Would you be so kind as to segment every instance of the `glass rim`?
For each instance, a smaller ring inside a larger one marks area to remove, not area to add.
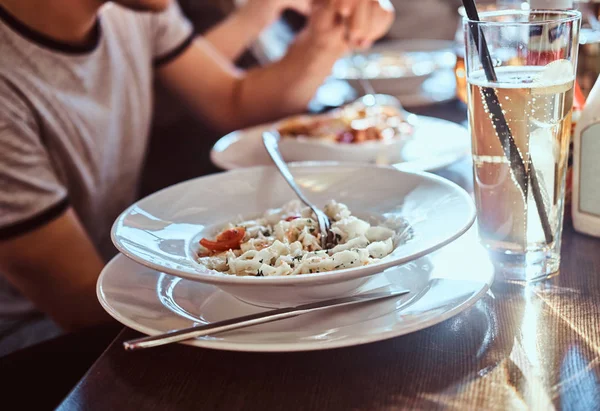
[[[505,10],[486,11],[479,13],[480,20],[472,20],[465,16],[462,21],[465,23],[471,23],[482,26],[524,26],[537,25],[560,24],[568,23],[581,19],[581,13],[577,10],[566,10],[536,9],[530,10],[509,9]],[[543,20],[529,21],[520,21],[506,22],[485,20],[486,17],[495,17],[515,15],[527,16],[532,15],[538,15],[555,16],[562,16],[558,18],[544,18]]]

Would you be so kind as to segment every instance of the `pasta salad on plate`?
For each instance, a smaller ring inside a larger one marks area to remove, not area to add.
[[[309,207],[302,207],[298,200],[293,200],[279,209],[268,210],[258,219],[227,223],[213,241],[202,237],[197,261],[210,269],[237,276],[285,276],[318,273],[363,266],[377,261],[387,256],[397,247],[410,238],[410,230],[408,224],[399,217],[388,218],[380,224],[375,225],[353,215],[346,205],[332,200],[323,208],[331,222],[331,231],[335,239],[335,245],[328,249],[321,249],[318,223]]]

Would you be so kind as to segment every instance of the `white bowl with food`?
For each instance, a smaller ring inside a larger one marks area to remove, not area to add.
[[[398,96],[417,92],[426,80],[439,70],[449,68],[454,66],[456,58],[452,49],[453,43],[448,41],[432,40],[390,40],[376,44],[367,51],[351,54],[337,61],[332,69],[334,77],[347,81],[359,94],[364,92],[358,79],[363,78],[368,80],[376,93],[387,94]]]
[[[195,179],[167,188],[141,200],[122,213],[113,226],[112,239],[119,251],[139,263],[156,270],[195,281],[212,284],[242,300],[257,305],[271,307],[287,306],[347,295],[356,292],[373,276],[388,268],[414,260],[439,248],[463,234],[475,220],[475,208],[469,195],[453,183],[431,174],[402,172],[393,168],[359,165],[313,163],[309,164],[292,164],[290,168],[297,182],[308,197],[329,214],[337,244],[326,251],[319,246],[319,233],[313,216],[295,200],[294,194],[273,166],[242,169]]]
[[[391,96],[378,95],[376,96],[377,105],[373,105],[365,100],[374,96],[368,96],[334,110],[318,115],[305,115],[293,116],[276,123],[275,127],[281,137],[279,146],[283,157],[288,161],[336,161],[340,162],[390,164],[400,161],[402,148],[414,133],[414,125],[400,108],[397,99]]]

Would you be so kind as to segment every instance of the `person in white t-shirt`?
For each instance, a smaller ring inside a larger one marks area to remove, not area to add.
[[[352,48],[364,48],[386,33],[395,15],[388,0],[317,0],[309,2],[286,0],[265,0],[267,13],[251,0],[245,14],[236,14],[202,38],[197,37],[175,3],[169,0],[0,0],[0,199],[0,338],[18,327],[19,322],[41,312],[64,329],[73,330],[108,319],[95,297],[95,282],[106,260],[116,253],[108,234],[115,217],[135,199],[152,116],[153,80],[158,79],[194,112],[224,132],[303,111],[336,60]],[[309,22],[280,62],[244,72],[234,67],[231,61],[263,26],[273,20],[283,7],[308,5]],[[0,354],[5,351],[0,340]]]

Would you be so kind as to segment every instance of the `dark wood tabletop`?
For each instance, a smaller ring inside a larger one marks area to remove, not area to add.
[[[137,352],[124,352],[122,341],[141,335],[125,328],[58,408],[62,410],[179,410],[186,409],[209,410],[367,410],[382,409],[521,410],[600,410],[600,240],[575,233],[567,217],[564,228],[561,273],[550,280],[530,286],[495,283],[489,293],[471,308],[444,322],[418,332],[385,341],[354,347],[312,352],[266,354],[219,351],[176,345]],[[471,174],[469,162],[464,161],[439,172],[470,190]],[[419,112],[460,121],[465,119],[464,107],[455,102]]]

